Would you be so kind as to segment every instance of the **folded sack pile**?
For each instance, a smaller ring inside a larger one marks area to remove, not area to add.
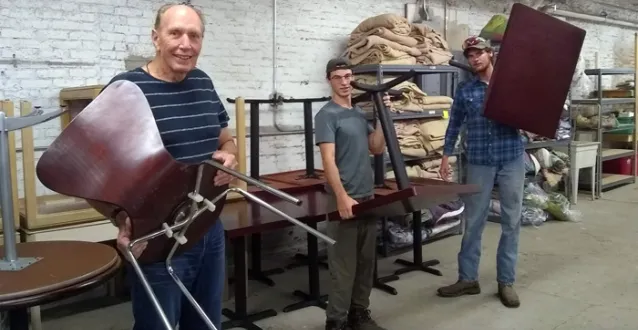
[[[421,24],[410,24],[406,18],[393,14],[383,14],[365,19],[351,32],[346,51],[343,55],[356,65],[363,64],[390,64],[413,65],[419,63],[426,65],[447,65],[452,56],[447,43],[437,31]]]
[[[442,180],[440,173],[441,158],[430,160],[424,160],[422,163],[414,165],[406,165],[406,171],[409,178],[426,178],[433,179]],[[450,156],[448,159],[448,163],[450,166],[450,173],[454,179],[454,172],[455,164],[457,160],[456,156]],[[395,175],[393,171],[389,171],[386,176],[386,178],[391,179],[395,178]]]
[[[396,113],[409,112],[421,112],[433,110],[450,110],[453,99],[447,96],[429,96],[424,92],[414,83],[409,81],[406,81],[392,88],[393,90],[402,92],[402,98],[392,102],[392,106],[391,111]],[[360,83],[374,85],[378,84],[376,77],[373,75],[356,75],[355,80]],[[372,102],[362,102],[358,104],[364,111],[372,111],[374,106]],[[363,93],[363,91],[353,90],[353,97]],[[389,77],[384,79],[383,83],[393,80],[396,77]]]
[[[402,155],[423,158],[441,154],[444,144],[444,138],[448,123],[448,119],[440,119],[435,119],[413,120],[408,121],[396,122],[394,124]]]

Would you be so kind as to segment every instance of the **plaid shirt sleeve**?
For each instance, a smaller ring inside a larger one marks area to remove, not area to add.
[[[463,105],[464,96],[463,95],[463,85],[459,85],[457,92],[454,98],[452,106],[450,112],[448,126],[446,131],[445,138],[443,154],[450,157],[454,151],[455,147],[461,127],[466,118],[466,114],[465,109]]]
[[[486,84],[476,78],[463,85],[459,85],[452,109],[444,147],[444,154],[451,154],[461,125],[465,119],[467,126],[467,140],[466,157],[470,164],[489,166],[498,166],[513,160],[522,155],[524,151],[524,143],[518,129],[496,122],[484,117],[482,113],[487,88]]]

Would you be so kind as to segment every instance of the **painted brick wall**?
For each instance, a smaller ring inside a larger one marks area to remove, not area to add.
[[[393,0],[380,1],[368,0],[340,1],[320,0],[314,4],[306,1],[279,0],[276,6],[277,14],[274,20],[272,0],[236,1],[216,1],[194,0],[194,4],[201,7],[206,15],[207,29],[204,47],[199,66],[210,74],[222,98],[266,98],[275,90],[287,97],[317,97],[329,95],[323,76],[324,65],[329,58],[342,52],[349,32],[366,17],[389,12],[402,15],[405,1]],[[113,76],[124,70],[126,59],[152,55],[150,33],[155,11],[163,2],[148,0],[69,0],[64,2],[37,0],[26,1],[0,0],[0,98],[16,101],[22,99],[29,100],[47,110],[56,107],[60,88],[105,83]],[[586,23],[575,22],[589,31],[583,55],[588,67],[593,67],[596,52],[600,67],[633,66],[633,34],[629,30]],[[304,136],[295,132],[284,135],[261,137],[261,173],[267,173],[304,168]],[[448,8],[449,28],[466,26],[471,34],[476,34],[495,12],[503,12],[499,2],[473,1],[469,4],[458,4]],[[302,123],[302,105],[285,105],[274,109],[264,105],[260,112],[262,126],[277,126],[284,130],[300,130]],[[35,127],[35,146],[46,147],[59,131],[59,121],[54,121]],[[433,27],[442,30],[443,7],[432,1]],[[299,232],[275,234],[273,241],[281,241],[281,235],[299,239]],[[276,58],[273,62],[273,22],[276,27]],[[19,181],[22,177],[21,158],[18,154]],[[233,105],[226,103],[229,109],[234,126]],[[40,185],[37,190],[41,194],[50,193]],[[273,79],[273,65],[276,65],[276,79]],[[315,164],[321,164],[317,153]],[[315,104],[314,111],[318,110],[321,104]],[[24,189],[20,186],[20,197]]]

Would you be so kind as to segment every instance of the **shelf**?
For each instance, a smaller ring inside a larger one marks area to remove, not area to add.
[[[616,159],[624,157],[629,157],[633,156],[634,152],[632,149],[602,149],[601,161],[604,161]]]
[[[459,69],[455,67],[446,65],[435,66],[417,65],[403,65],[381,64],[369,64],[357,66],[353,68],[353,72],[358,74],[375,73],[379,71],[389,74],[401,74],[406,73],[413,70],[418,74],[433,74],[454,73],[459,72]]]
[[[634,74],[635,70],[631,68],[611,68],[607,69],[587,69],[584,71],[586,75],[625,75]]]
[[[417,161],[428,161],[442,158],[441,154],[428,155],[424,157],[420,157],[404,155],[402,154],[403,159],[404,163],[412,162]],[[391,164],[391,161],[388,154],[384,152],[384,159],[386,164]],[[456,157],[460,156],[460,152],[461,151],[457,150],[452,153],[451,157]],[[374,156],[370,155],[371,162],[375,161],[374,160]],[[392,170],[392,167],[388,167],[387,170]]]
[[[632,176],[607,173],[603,173],[603,162],[629,156],[633,167],[638,159],[636,153],[635,128],[638,124],[636,115],[628,122],[617,121],[616,127],[603,127],[600,122],[594,127],[578,127],[576,117],[569,107],[572,131],[589,132],[595,132],[587,140],[592,140],[601,144],[597,151],[594,172],[594,181],[589,184],[593,191],[595,198],[600,198],[604,190],[612,189],[625,184],[636,182],[635,176],[636,170],[632,168]],[[615,94],[624,97],[615,98],[613,94],[604,94],[614,89],[604,89],[602,75],[631,75],[635,82],[638,71],[638,34],[634,34],[633,49],[634,66],[621,68],[596,68],[583,70],[586,75],[598,77],[594,88],[598,97],[575,100],[571,100],[571,105],[585,104],[598,106],[595,112],[599,119],[605,114],[619,112],[606,105],[618,105],[627,104],[635,106],[638,101],[638,88],[634,86],[631,90],[634,97],[627,97],[629,93]],[[619,149],[602,147],[603,142],[609,142],[609,140],[633,142],[633,146],[624,146]]]
[[[393,121],[404,120],[425,119],[436,118],[440,118],[444,117],[444,113],[450,110],[444,109],[438,110],[426,110],[422,112],[411,112],[395,113],[391,113],[391,118]],[[365,115],[366,119],[370,121],[373,119],[373,113],[367,112]]]
[[[537,149],[550,147],[563,146],[568,145],[570,141],[569,139],[564,139],[566,140],[556,140],[540,141],[530,142],[525,145],[525,149],[528,150],[533,149]]]
[[[572,100],[571,103],[575,105],[582,104],[597,105],[595,104],[608,105],[627,104],[631,104],[635,103],[635,98],[606,98],[600,99],[594,98],[596,99],[582,99]],[[612,111],[606,111],[602,113],[611,112]]]
[[[436,159],[441,157],[441,156],[437,154],[438,155],[431,155],[423,157],[419,157],[413,156],[402,155],[404,163],[412,162],[417,161],[423,161]],[[384,154],[384,160],[386,164],[391,164],[391,161],[388,154]],[[374,155],[370,155],[370,158],[373,165],[374,157]],[[392,166],[386,169],[388,170],[392,170]]]
[[[618,127],[606,128],[604,127],[600,129],[601,133],[613,133],[619,131],[626,131],[627,129],[631,129],[634,127],[632,126],[629,127],[625,126],[622,126]],[[584,127],[579,127],[575,128],[576,131],[587,132],[595,132],[599,130],[598,128],[592,127],[594,128]],[[633,131],[632,133],[626,133],[629,135],[633,135]],[[610,135],[614,135],[612,134],[607,134]],[[616,133],[614,134],[618,134],[620,133]]]
[[[633,183],[635,182],[635,177],[631,175],[609,174],[603,173],[602,176],[601,189],[607,189],[612,188],[623,185]]]

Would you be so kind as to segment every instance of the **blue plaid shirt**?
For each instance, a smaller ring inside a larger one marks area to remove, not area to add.
[[[466,153],[467,161],[471,164],[489,166],[499,166],[511,161],[522,155],[524,151],[523,139],[518,129],[499,123],[483,117],[482,110],[488,85],[477,77],[459,84],[450,113],[449,122],[445,137],[444,155],[452,155],[462,125],[465,121],[467,131],[466,144]]]

